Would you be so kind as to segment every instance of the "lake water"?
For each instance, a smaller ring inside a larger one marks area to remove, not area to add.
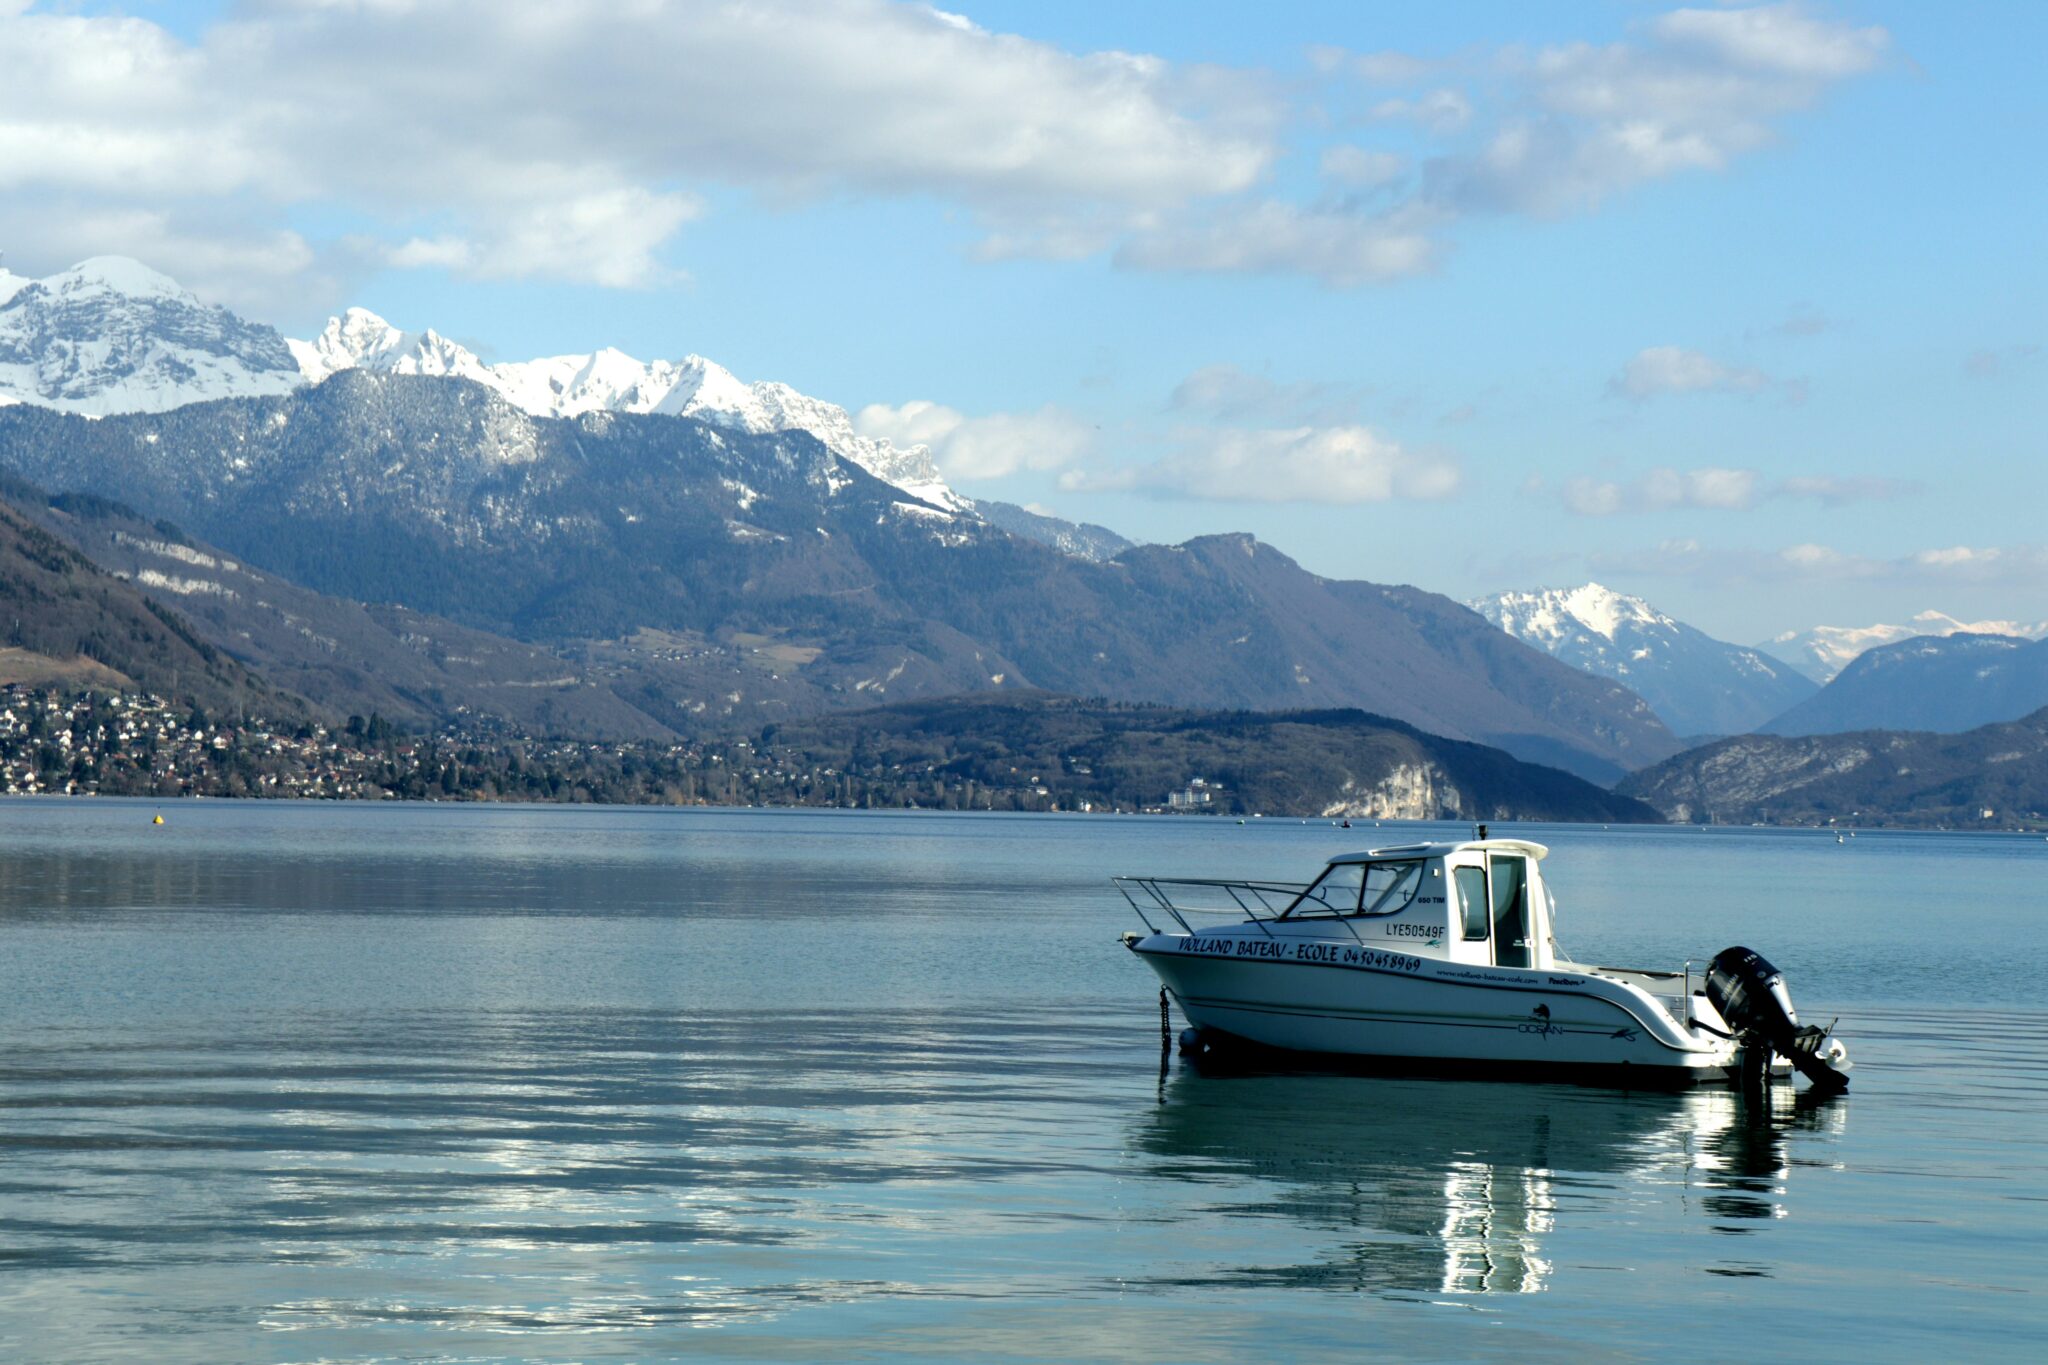
[[[1464,827],[1333,828],[1267,820],[15,800],[0,811],[0,1360],[749,1359],[1230,1360],[1395,1354],[1458,1359],[2038,1358],[2048,1343],[2048,842],[2038,837],[1500,826],[1550,843],[1561,942],[1581,959],[1661,967],[1746,942],[1782,966],[1804,1015],[1840,1023],[1858,1066],[1851,1094],[1820,1106],[1541,1085],[1333,1076],[1213,1076],[1160,1057],[1156,980],[1114,941],[1134,920],[1106,881],[1115,872],[1304,879],[1328,853]]]

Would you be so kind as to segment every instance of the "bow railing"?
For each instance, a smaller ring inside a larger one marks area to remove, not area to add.
[[[1167,932],[1162,923],[1169,920],[1184,933],[1197,933],[1197,925],[1191,919],[1208,923],[1254,923],[1270,936],[1264,922],[1275,919],[1302,900],[1309,888],[1306,884],[1251,881],[1119,876],[1111,880],[1151,932]]]

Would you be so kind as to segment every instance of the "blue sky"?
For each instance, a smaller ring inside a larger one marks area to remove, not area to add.
[[[106,250],[142,257],[208,295],[301,335],[348,302],[509,359],[612,345],[643,357],[694,352],[843,404],[875,433],[927,437],[956,485],[1158,540],[1251,529],[1319,572],[1469,593],[1601,578],[1732,640],[1941,609],[1965,617],[2048,618],[2048,269],[2043,266],[2048,6],[1910,6],[955,4],[961,22],[877,0],[723,7],[411,0],[28,6],[0,1],[1,247],[28,274]]]

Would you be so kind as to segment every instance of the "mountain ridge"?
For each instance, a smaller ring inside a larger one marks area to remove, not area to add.
[[[974,503],[951,490],[932,463],[929,448],[921,444],[905,448],[859,435],[845,410],[774,381],[745,382],[716,362],[692,353],[677,361],[642,362],[614,348],[514,362],[486,363],[471,351],[431,330],[404,333],[370,311],[352,307],[336,318],[311,342],[287,342],[309,384],[348,369],[466,379],[495,390],[515,408],[534,416],[575,417],[602,411],[691,417],[755,435],[790,430],[807,431],[836,453],[922,500],[953,511],[971,510]]]
[[[466,379],[495,390],[514,407],[535,416],[572,417],[604,412],[655,413],[692,417],[753,435],[800,429],[877,477],[936,507],[1002,522],[1004,529],[1082,557],[1107,558],[1124,539],[1105,529],[968,498],[949,487],[923,443],[903,447],[859,434],[845,409],[775,381],[745,382],[704,356],[642,362],[615,349],[493,364],[434,330],[406,332],[366,309],[346,308],[310,340],[293,339],[199,300],[171,279],[128,257],[96,257],[41,281],[0,272],[0,406],[26,402],[88,417],[163,411],[197,402],[280,395],[350,370]]]
[[[658,714],[659,723],[703,725],[744,715],[768,719],[886,697],[1020,686],[1192,706],[1357,705],[1449,737],[1491,744],[1604,781],[1679,747],[1637,696],[1517,643],[1459,604],[1415,589],[1321,579],[1248,536],[1203,537],[1180,547],[1133,547],[1100,564],[1015,537],[979,519],[913,499],[798,431],[754,435],[688,418],[594,411],[572,419],[530,417],[474,382],[349,369],[308,390],[90,420],[23,405],[0,410],[0,461],[38,484],[122,499],[293,583],[354,601],[389,602],[537,644],[623,638],[637,631],[749,633],[793,661],[749,689],[699,690],[695,715]]]
[[[1760,732],[1779,735],[1815,735],[1867,730],[1909,730],[1955,733],[2024,716],[2048,704],[2048,640],[2032,641],[2008,635],[1960,632],[1941,636],[1918,636],[1863,651],[1818,693],[1759,728]]]
[[[1813,685],[1789,667],[1754,650],[1720,641],[1655,609],[1646,601],[1591,582],[1576,587],[1500,593],[1469,603],[1504,632],[1575,667],[1622,682],[1640,694],[1673,731],[1682,735],[1716,735],[1749,731],[1813,693]]]
[[[1952,734],[1874,730],[1819,736],[1748,735],[1723,740],[1686,751],[1628,776],[1614,790],[1657,807],[1668,819],[1690,823],[1850,824],[1956,828],[2038,828],[2048,823],[2048,708],[2019,719]]]

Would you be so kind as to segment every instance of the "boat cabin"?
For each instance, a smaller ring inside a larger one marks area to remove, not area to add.
[[[1526,840],[1496,839],[1412,844],[1332,857],[1321,876],[1265,924],[1269,931],[1284,936],[1357,938],[1369,946],[1475,965],[1549,969],[1556,963],[1550,902],[1538,867],[1548,848]]]

